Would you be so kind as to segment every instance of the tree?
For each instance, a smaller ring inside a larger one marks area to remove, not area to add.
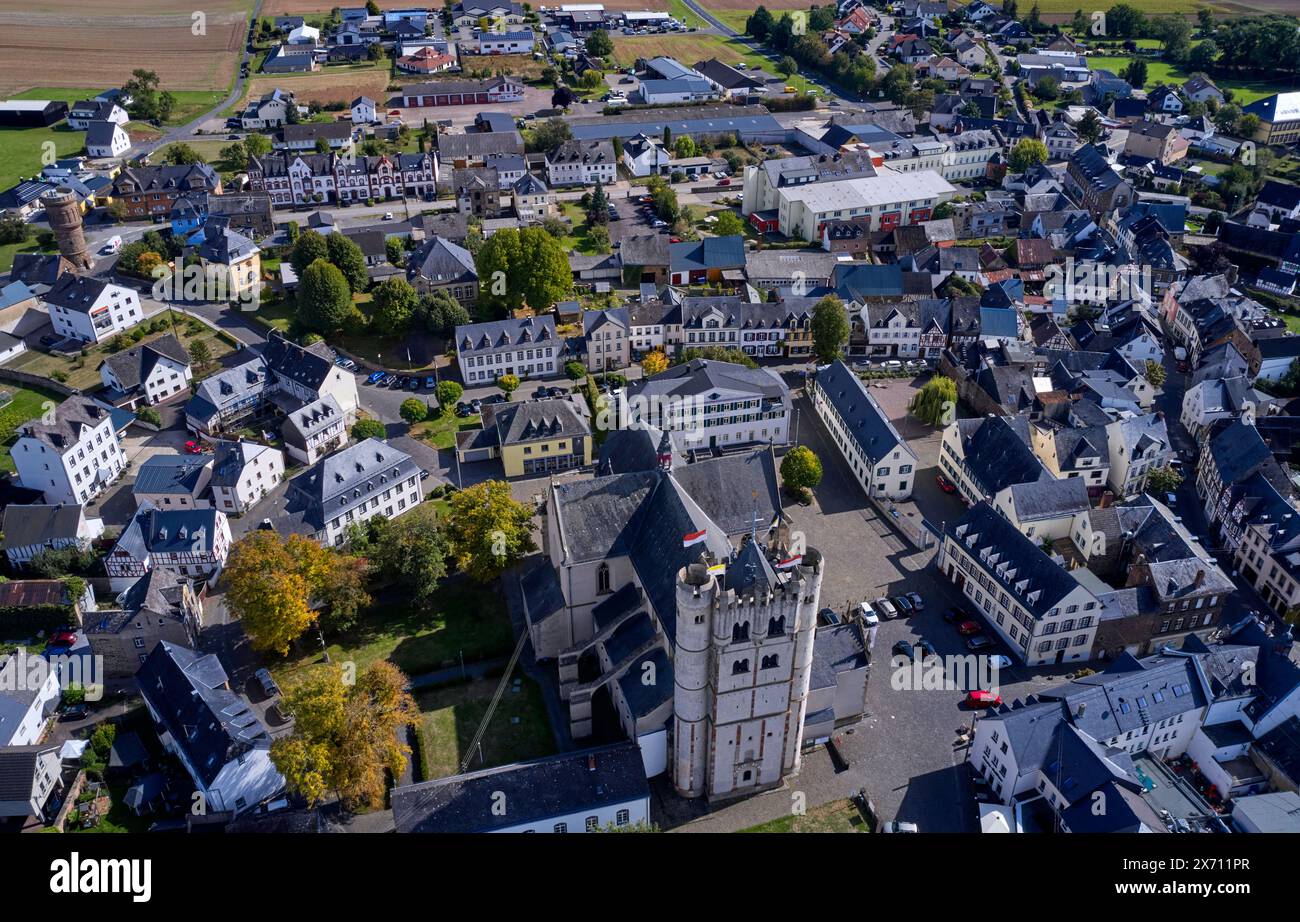
[[[502,481],[486,481],[452,494],[447,534],[453,556],[458,568],[480,583],[492,582],[506,569],[535,549],[532,533],[533,508],[512,498],[509,484]]]
[[[598,180],[594,190],[589,196],[586,213],[589,228],[599,225],[603,225],[609,223],[609,199],[603,188],[602,183]]]
[[[402,239],[398,237],[393,236],[385,238],[385,256],[389,263],[396,266],[403,266],[405,262],[405,252]]]
[[[585,41],[585,47],[588,54],[593,56],[602,58],[610,56],[614,51],[613,43],[608,33],[602,29],[596,29],[589,34]]]
[[[788,55],[784,55],[779,60],[777,64],[777,70],[784,76],[790,76],[798,71],[798,62],[792,57]]]
[[[1033,90],[1033,95],[1037,98],[1041,100],[1049,101],[1057,99],[1060,95],[1060,86],[1059,82],[1056,78],[1049,75],[1041,76]]]
[[[1076,37],[1083,37],[1088,33],[1089,20],[1082,9],[1077,9],[1074,14],[1071,23],[1071,29]]]
[[[645,353],[640,364],[645,377],[651,377],[664,371],[669,367],[669,361],[663,350],[657,349]]]
[[[387,433],[385,424],[378,419],[360,419],[351,427],[350,434],[355,441],[363,441],[370,438],[382,440],[386,439]]]
[[[409,425],[424,421],[428,416],[428,407],[423,401],[414,396],[403,401],[399,408],[399,414]]]
[[[1148,76],[1148,67],[1146,62],[1139,58],[1133,58],[1120,75],[1136,89],[1141,89],[1145,86]]]
[[[496,380],[496,386],[501,389],[507,398],[520,386],[520,380],[518,376],[512,373],[499,376]]]
[[[226,607],[238,617],[254,648],[286,654],[291,643],[317,620],[317,609],[332,603],[342,556],[303,535],[289,535],[286,539],[274,531],[256,530],[241,538],[231,549],[223,574]],[[356,597],[354,587],[350,587],[345,603],[353,609],[369,602],[368,596]]]
[[[678,159],[684,159],[694,157],[698,155],[698,149],[693,138],[688,135],[682,135],[675,140],[674,145],[674,151]]]
[[[1101,136],[1104,129],[1100,117],[1096,111],[1090,107],[1076,125],[1076,130],[1080,138],[1088,143],[1095,143]]]
[[[363,292],[370,283],[364,255],[358,245],[350,238],[336,230],[326,237],[329,261],[341,271],[353,293]]]
[[[297,292],[297,318],[306,328],[323,333],[328,333],[340,330],[353,308],[351,296],[347,281],[341,271],[331,263],[319,258],[309,265],[301,275]]]
[[[519,231],[522,264],[518,268],[517,274],[523,277],[522,301],[539,312],[547,310],[572,292],[573,276],[566,253],[559,243],[540,227],[530,226]]]
[[[744,31],[760,42],[766,41],[775,26],[775,21],[771,13],[762,6],[758,6],[753,13],[747,18]]]
[[[395,276],[385,280],[377,286],[373,294],[371,320],[374,327],[381,334],[396,334],[403,333],[409,328],[419,297],[414,288],[402,277]]]
[[[1190,42],[1193,32],[1192,24],[1183,16],[1178,14],[1170,14],[1155,19],[1149,32],[1162,43],[1165,59],[1172,62],[1180,63],[1186,59],[1190,49]]]
[[[0,218],[0,245],[24,243],[34,236],[34,228],[29,224],[16,212],[5,212]]]
[[[909,405],[909,410],[914,417],[932,426],[945,426],[955,418],[955,409],[957,402],[957,394],[956,383],[950,378],[943,376],[935,376],[925,383],[915,395]]]
[[[608,254],[611,250],[611,240],[609,230],[603,225],[590,226],[587,237],[590,244],[597,254]]]
[[[220,152],[220,159],[222,164],[232,170],[242,171],[248,168],[248,152],[242,142],[237,141],[222,148]]]
[[[567,109],[572,103],[574,99],[574,95],[571,89],[566,86],[559,86],[554,91],[551,98],[552,108],[559,109]]]
[[[713,232],[719,236],[730,236],[743,235],[745,230],[744,221],[734,212],[727,210],[717,215],[717,219],[713,225]]]
[[[405,729],[417,726],[420,710],[407,690],[408,678],[388,660],[378,660],[349,687],[340,664],[313,670],[306,679],[286,692],[279,707],[295,720],[292,734],[271,743],[271,759],[285,779],[288,789],[314,806],[332,791],[346,809],[382,807],[389,776],[400,777],[406,768],[411,749],[404,743]]]
[[[1152,359],[1148,359],[1145,363],[1145,371],[1144,375],[1153,387],[1160,388],[1166,380],[1166,371],[1160,363]]]
[[[249,134],[244,138],[243,143],[245,149],[250,157],[262,157],[269,153],[272,148],[272,143],[270,138],[264,135],[258,134]]]
[[[1045,163],[1049,157],[1046,146],[1043,141],[1033,138],[1024,138],[1014,146],[1008,158],[1008,165],[1011,171],[1017,173],[1023,172],[1034,165]]]
[[[782,461],[780,471],[783,484],[791,493],[802,497],[808,490],[816,487],[821,481],[823,474],[822,466],[818,457],[810,448],[800,445],[789,450]]]
[[[300,232],[291,252],[290,262],[296,274],[300,277],[309,265],[319,259],[328,259],[328,246],[324,237],[315,230],[308,229]]]
[[[192,147],[187,144],[178,142],[170,145],[163,151],[163,159],[165,163],[173,165],[190,165],[203,162],[201,155]]]
[[[446,412],[453,408],[463,395],[463,387],[457,382],[448,380],[439,381],[435,388],[435,395],[442,410]]]
[[[1135,38],[1141,35],[1146,26],[1146,16],[1138,9],[1125,3],[1119,3],[1111,7],[1106,13],[1106,24],[1111,33],[1123,38]]]
[[[446,575],[446,559],[448,550],[436,507],[426,504],[417,507],[398,519],[390,520],[380,516],[374,517],[362,526],[373,528],[364,546],[372,571],[386,581],[400,584],[417,604],[425,604],[435,595],[439,582]]]
[[[1205,39],[1192,48],[1188,56],[1187,67],[1194,71],[1208,71],[1214,68],[1219,54],[1219,47],[1213,39]]]
[[[813,350],[819,364],[829,364],[840,357],[848,340],[849,332],[849,324],[845,308],[841,300],[833,295],[828,295],[817,302],[813,309],[812,326]]]
[[[212,355],[211,350],[206,340],[200,339],[195,339],[190,345],[188,349],[189,356],[193,365],[200,369],[205,368],[212,362]]]
[[[1146,484],[1147,490],[1158,494],[1175,492],[1182,481],[1182,476],[1170,466],[1156,467],[1149,470]]]

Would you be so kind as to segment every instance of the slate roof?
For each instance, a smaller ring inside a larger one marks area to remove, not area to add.
[[[211,784],[226,763],[249,751],[270,748],[270,735],[243,698],[227,689],[228,677],[215,654],[203,655],[166,641],[159,641],[136,673],[136,680],[159,724],[170,734],[175,745],[185,753],[187,761],[205,785]]]
[[[817,627],[814,638],[812,670],[810,685],[811,690],[834,687],[839,673],[866,668],[869,662],[869,657],[860,625],[856,621],[838,625]]]
[[[293,530],[305,525],[312,533],[323,530],[329,521],[368,502],[374,496],[418,474],[418,467],[410,455],[383,441],[369,438],[324,458],[290,481],[286,499],[287,527]]]
[[[1030,448],[1029,422],[1025,417],[994,416],[959,420],[958,424],[965,464],[968,472],[989,498],[1009,486],[1055,479]]]
[[[57,751],[58,746],[46,743],[26,746],[10,746],[0,747],[0,803],[11,802],[29,803],[33,794],[35,774],[38,762],[42,754],[52,751]]]
[[[212,460],[204,456],[155,454],[140,465],[133,488],[133,494],[178,494],[193,495],[201,478],[202,473]]]
[[[149,376],[162,358],[166,358],[188,368],[190,364],[190,359],[184,347],[174,334],[170,333],[110,356],[104,360],[124,390],[129,391],[141,385]]]
[[[442,237],[435,236],[426,243],[411,262],[411,273],[424,278],[435,284],[446,285],[477,280],[477,273],[473,257],[466,249]]]
[[[55,420],[51,423],[34,420],[25,424],[21,430],[24,436],[29,436],[47,444],[61,455],[77,443],[83,429],[92,429],[102,424],[111,414],[111,409],[89,397],[71,397],[59,404],[55,410]]]
[[[549,399],[484,406],[483,429],[495,429],[498,435],[498,443],[503,446],[563,438],[578,438],[590,435],[591,430],[585,417],[577,411],[573,402],[566,399]]]
[[[1056,518],[1085,511],[1090,507],[1087,491],[1082,478],[1068,477],[1059,479],[1046,479],[1013,485],[1009,488],[1011,500],[1018,520],[1024,522]]]
[[[639,745],[632,740],[604,747],[503,766],[395,788],[391,793],[394,824],[398,833],[463,833],[486,832],[586,813],[602,807],[649,799],[649,791]],[[493,810],[501,792],[510,808],[504,812]]]
[[[725,237],[705,237],[697,241],[685,241],[681,243],[669,245],[669,271],[674,272],[702,271],[709,269],[744,269],[746,261],[743,235],[734,235]]]
[[[2,546],[6,550],[44,544],[62,539],[76,539],[83,512],[82,506],[73,504],[37,505],[9,505],[4,508]]]
[[[464,352],[483,353],[514,349],[522,345],[534,345],[557,344],[554,317],[513,318],[460,325],[456,327],[454,337],[459,349]]]
[[[837,360],[831,364],[818,369],[816,373],[816,386],[837,413],[846,429],[873,465],[889,455],[897,448],[903,448],[909,458],[915,459],[914,455],[863,383],[842,361]]]

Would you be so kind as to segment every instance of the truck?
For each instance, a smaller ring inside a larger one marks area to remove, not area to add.
[[[1185,347],[1177,346],[1174,351],[1174,356],[1177,361],[1181,362],[1187,360],[1187,351]]]

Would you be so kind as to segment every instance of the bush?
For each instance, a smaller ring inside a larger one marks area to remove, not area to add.
[[[162,418],[160,413],[156,408],[146,406],[138,409],[135,414],[135,418],[140,421],[148,424],[160,427],[162,426]]]
[[[387,437],[386,427],[381,421],[372,419],[364,419],[356,421],[350,430],[353,439],[359,441],[371,438],[383,440]]]
[[[403,401],[399,409],[400,416],[411,425],[425,420],[429,414],[427,405],[418,398],[412,397]]]
[[[565,373],[570,379],[575,381],[583,379],[586,375],[586,370],[581,362],[572,361],[565,364]]]

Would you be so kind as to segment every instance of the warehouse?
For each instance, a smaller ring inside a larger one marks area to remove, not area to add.
[[[0,103],[0,126],[9,127],[47,127],[67,118],[68,106],[65,101],[45,100],[7,100]]]

